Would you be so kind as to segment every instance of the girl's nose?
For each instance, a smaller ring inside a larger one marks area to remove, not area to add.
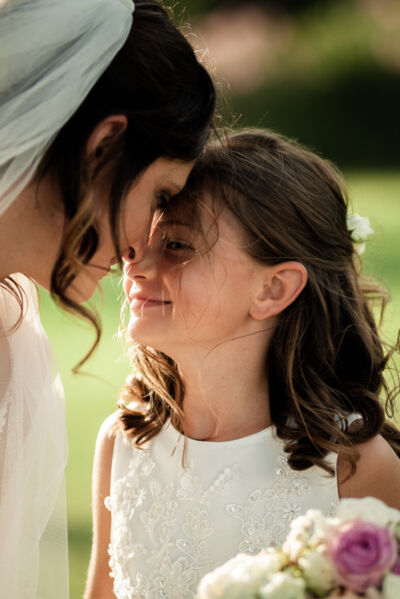
[[[157,273],[157,257],[155,249],[150,246],[143,250],[139,256],[137,251],[132,247],[129,248],[124,252],[123,257],[125,262],[124,269],[125,274],[132,280],[139,278],[151,279],[155,277]]]

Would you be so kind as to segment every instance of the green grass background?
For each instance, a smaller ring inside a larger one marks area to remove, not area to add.
[[[69,435],[70,454],[67,472],[67,487],[69,526],[71,599],[82,597],[90,552],[91,538],[91,470],[95,440],[98,428],[107,415],[113,411],[117,395],[129,370],[128,360],[122,357],[124,350],[120,342],[114,339],[119,323],[119,313],[121,292],[118,280],[114,279],[104,281],[104,295],[102,312],[103,332],[101,345],[95,355],[84,369],[94,376],[72,375],[71,369],[90,346],[92,335],[86,326],[57,309],[51,301],[46,292],[42,292],[42,320],[55,351],[65,388],[67,399],[67,423]],[[369,173],[348,173],[347,179],[355,211],[369,216],[376,234],[368,244],[365,256],[365,270],[376,275],[392,292],[393,300],[386,313],[385,336],[393,341],[400,325],[400,172],[384,173]]]

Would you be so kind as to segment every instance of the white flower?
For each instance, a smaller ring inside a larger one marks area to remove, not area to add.
[[[372,497],[366,497],[359,499],[350,498],[341,500],[337,509],[336,515],[341,521],[354,520],[360,520],[372,523],[379,526],[394,528],[400,525],[400,511],[389,507],[384,502]]]
[[[349,590],[344,590],[342,593],[342,590],[334,590],[328,595],[327,599],[360,599],[360,595],[355,593],[354,592]]]
[[[290,530],[283,545],[283,550],[288,556],[291,561],[295,561],[305,552],[306,548],[314,548],[326,539],[329,528],[329,520],[326,519],[320,510],[311,509],[306,512],[306,514],[295,519],[291,524]]]
[[[253,599],[260,586],[268,580],[269,576],[280,570],[285,563],[283,555],[274,549],[270,549],[262,552],[255,556],[243,554],[239,554],[235,557],[204,577],[200,582],[197,593],[197,599]]]
[[[356,252],[360,255],[364,253],[366,246],[366,242],[369,237],[374,234],[374,230],[371,228],[369,218],[367,217],[362,217],[356,213],[347,218],[347,227],[351,238],[354,243],[354,248]]]
[[[305,581],[301,578],[295,576],[289,571],[274,573],[269,582],[262,587],[259,591],[259,595],[260,599],[306,599],[305,586]]]
[[[384,578],[382,590],[384,599],[399,599],[400,595],[400,576],[393,574],[389,574]]]
[[[335,574],[333,565],[331,560],[326,557],[323,552],[323,545],[314,550],[308,550],[299,558],[298,563],[302,571],[307,587],[318,595],[323,595],[329,591],[334,585],[334,578]]]
[[[378,590],[374,587],[368,587],[370,588],[366,589],[365,594],[366,599],[384,599],[383,595],[381,594],[379,590]],[[359,599],[359,595],[354,597],[357,599]]]
[[[372,235],[374,234],[374,230],[371,228],[369,218],[367,217],[362,217],[356,213],[347,218],[347,227],[350,234],[352,240],[357,243],[364,242]]]

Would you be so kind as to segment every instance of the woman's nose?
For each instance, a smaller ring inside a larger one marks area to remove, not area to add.
[[[135,247],[130,246],[122,253],[122,257],[125,261],[126,262],[133,262],[136,256],[136,252],[134,248]]]
[[[133,263],[137,263],[141,261],[148,249],[148,244],[145,240],[145,242],[139,242],[134,245],[128,246],[122,253],[122,257],[125,262]]]

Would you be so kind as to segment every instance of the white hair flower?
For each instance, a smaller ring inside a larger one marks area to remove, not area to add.
[[[369,237],[374,234],[374,230],[371,228],[369,218],[360,216],[358,213],[355,213],[347,218],[347,228],[349,232],[351,238],[355,245],[355,248],[358,253],[361,254],[365,251],[366,242]]]

